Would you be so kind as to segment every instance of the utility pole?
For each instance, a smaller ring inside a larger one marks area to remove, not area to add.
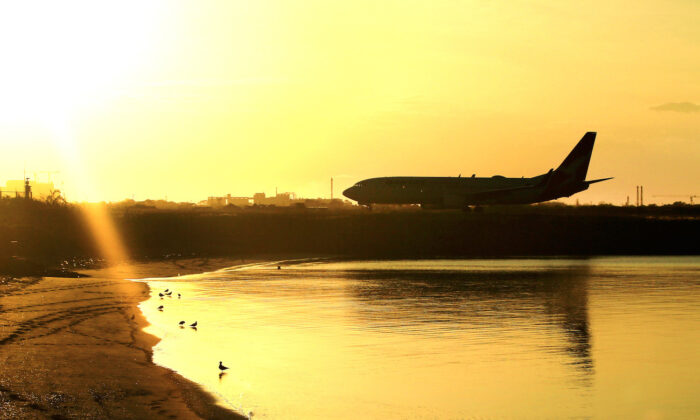
[[[333,179],[331,176],[330,181],[330,196],[331,202],[333,199]]]
[[[640,202],[641,206],[644,206],[643,191],[643,186],[640,186]]]
[[[639,186],[636,186],[636,206],[639,206]]]

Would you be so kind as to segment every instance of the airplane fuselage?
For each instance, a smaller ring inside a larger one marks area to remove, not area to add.
[[[570,196],[578,192],[588,189],[589,185],[609,178],[589,181],[585,180],[596,134],[590,131],[583,137],[557,169],[552,169],[547,173],[533,177],[509,178],[498,175],[490,177],[381,177],[362,180],[342,193],[347,197],[357,201],[360,205],[383,204],[419,204],[426,208],[464,208],[468,206],[503,204],[530,204]]]
[[[507,178],[502,176],[465,178],[459,177],[385,177],[366,179],[345,191],[344,195],[363,205],[374,204],[419,204],[427,208],[461,208],[468,206],[499,204],[529,204],[558,198],[556,193],[547,191],[547,185],[542,182],[546,174],[530,178]],[[556,192],[565,197],[589,188],[585,183]]]

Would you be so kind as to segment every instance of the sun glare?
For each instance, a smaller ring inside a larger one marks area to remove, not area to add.
[[[129,256],[122,239],[115,226],[114,221],[104,203],[85,203],[82,207],[82,213],[102,256],[111,264],[115,264],[128,262]],[[81,183],[77,186],[83,195],[94,196],[96,189],[86,171],[75,142],[75,137],[67,119],[54,119],[51,123],[52,136],[62,153],[62,159],[74,172],[73,178]],[[125,276],[130,277],[131,273],[127,271]]]
[[[76,188],[83,197],[93,197],[95,189],[78,150],[72,120],[79,117],[77,111],[106,95],[111,95],[129,75],[147,62],[145,58],[155,21],[155,3],[129,2],[108,3],[83,1],[62,2],[20,2],[4,3],[0,15],[0,52],[3,63],[0,67],[0,123],[36,125],[48,129],[65,165],[73,174],[72,179],[80,181]],[[111,218],[103,205],[85,205],[84,215],[103,256],[112,263],[128,260],[127,253]]]
[[[70,114],[79,107],[108,94],[132,71],[143,64],[153,29],[154,15],[154,4],[145,5],[140,2],[121,2],[115,3],[66,1],[68,2],[6,2],[0,8],[0,55],[3,64],[0,68],[0,122],[25,123],[46,123]]]

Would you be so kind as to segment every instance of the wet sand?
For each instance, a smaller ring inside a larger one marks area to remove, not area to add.
[[[240,415],[216,405],[214,399],[196,384],[167,369],[152,364],[152,348],[159,340],[141,330],[148,324],[136,305],[149,297],[148,285],[123,279],[168,276],[209,271],[237,264],[240,260],[223,259],[193,260],[138,263],[105,269],[81,271],[92,277],[80,278],[61,278],[51,277],[4,280],[0,283],[0,418],[220,418],[243,419]]]

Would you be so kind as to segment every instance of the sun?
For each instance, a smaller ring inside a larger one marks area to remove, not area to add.
[[[8,2],[0,6],[0,90],[0,124],[18,124],[41,125],[50,131],[53,142],[61,152],[63,161],[74,174],[74,179],[83,181],[77,187],[83,195],[92,196],[95,189],[83,164],[76,144],[72,120],[80,117],[77,113],[101,97],[112,95],[132,72],[143,66],[154,26],[156,3],[120,2],[115,3],[63,1],[59,2]],[[100,205],[82,206],[84,215],[105,258],[112,262],[123,261],[129,258],[108,212]]]
[[[130,75],[147,64],[148,50],[153,44],[153,36],[157,23],[157,2],[115,2],[63,1],[59,2],[4,2],[0,9],[0,123],[50,123],[73,114],[77,109],[103,96],[112,94]]]

